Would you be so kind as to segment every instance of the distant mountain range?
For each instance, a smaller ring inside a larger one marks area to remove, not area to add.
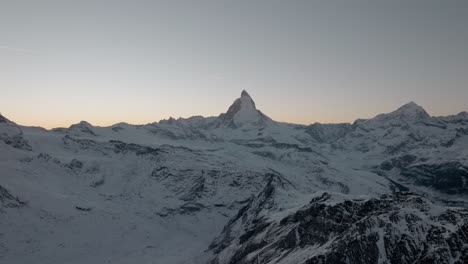
[[[47,129],[21,126],[0,115],[0,263],[206,263],[215,264],[302,263],[468,263],[468,112],[442,117],[432,117],[413,101],[390,113],[382,114],[370,119],[359,119],[353,123],[300,125],[276,122],[256,108],[254,101],[245,90],[241,95],[225,112],[216,117],[173,118],[145,125],[116,124],[109,127],[97,127],[83,121],[68,128]]]

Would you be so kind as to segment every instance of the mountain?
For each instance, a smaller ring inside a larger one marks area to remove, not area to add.
[[[346,199],[326,192],[311,199],[309,203],[295,211],[277,218],[266,217],[258,213],[265,210],[265,199],[272,199],[261,195],[256,199],[261,199],[263,203],[253,202],[224,229],[222,234],[210,247],[216,256],[210,263],[348,263],[352,264],[367,263],[466,263],[468,259],[466,240],[468,225],[467,210],[447,208],[434,205],[425,199],[409,193],[398,193],[371,199]]]
[[[414,123],[421,122],[430,118],[429,114],[420,106],[413,102],[409,102],[391,113],[378,115],[371,121],[378,122],[388,122],[398,120],[402,122],[410,122]]]
[[[468,259],[468,184],[468,116],[467,112],[445,117],[433,117],[415,103],[409,103],[392,112],[349,124],[324,124],[298,125],[274,121],[259,110],[248,93],[244,90],[225,113],[212,117],[173,118],[143,125],[119,123],[109,127],[98,127],[84,121],[66,128],[49,129],[21,126],[0,115],[0,251],[0,263],[191,263],[198,264],[283,263],[466,263]]]
[[[237,98],[234,102],[229,108],[227,112],[220,115],[215,122],[217,127],[224,127],[235,128],[247,126],[256,126],[263,127],[269,124],[273,124],[272,120],[256,108],[255,103],[248,93],[244,90],[243,90],[240,98]]]

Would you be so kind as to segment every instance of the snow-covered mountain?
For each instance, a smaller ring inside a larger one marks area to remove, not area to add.
[[[217,127],[225,127],[236,128],[248,126],[255,127],[264,127],[268,125],[274,125],[271,119],[258,110],[257,109],[253,100],[247,92],[243,90],[240,98],[236,99],[232,105],[229,108],[227,112],[222,114],[217,118],[215,122]]]
[[[116,124],[109,127],[98,127],[83,121],[68,128],[47,129],[21,126],[0,115],[0,259],[0,263],[208,263],[214,264],[259,263],[468,263],[468,116],[467,112],[445,117],[432,117],[423,108],[412,102],[392,112],[349,124],[313,124],[308,126],[276,122],[261,112],[247,92],[243,91],[226,112],[216,117],[173,118],[145,125]]]

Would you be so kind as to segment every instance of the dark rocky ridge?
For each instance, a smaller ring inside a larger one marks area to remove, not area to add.
[[[322,196],[312,199],[310,203],[299,210],[277,221],[268,220],[251,213],[262,209],[261,204],[252,202],[240,211],[238,215],[229,222],[223,234],[210,248],[216,255],[211,263],[247,264],[266,263],[302,263],[307,264],[318,263],[327,264],[346,263],[350,264],[371,263],[407,264],[412,263],[453,263],[460,264],[468,262],[468,210],[459,208],[439,208],[420,196],[409,193],[398,193],[383,196],[378,199],[362,200],[345,200],[334,204],[331,194],[324,193]],[[226,232],[234,228],[238,233]],[[258,199],[263,200],[265,196],[259,195]],[[306,254],[300,252],[311,252]]]

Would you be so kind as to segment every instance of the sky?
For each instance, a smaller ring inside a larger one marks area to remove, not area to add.
[[[432,115],[446,115],[468,110],[468,1],[397,0],[393,1],[348,1],[212,0],[186,1],[56,0],[0,0],[0,113],[19,124],[47,127],[62,127],[85,120],[95,125],[105,126],[120,122],[143,124],[170,117],[215,116],[225,111],[243,89],[247,90],[260,110],[275,120],[301,124],[351,122],[358,118],[369,118],[384,112],[389,112],[410,101],[418,103]]]

